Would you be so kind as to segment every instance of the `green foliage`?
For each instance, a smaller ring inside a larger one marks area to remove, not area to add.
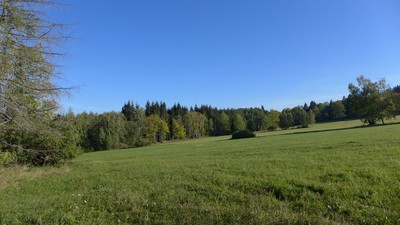
[[[307,122],[307,126],[311,126],[316,123],[316,116],[313,110],[312,109],[308,109],[310,110],[307,113],[307,118],[306,116]]]
[[[247,129],[251,130],[252,131],[257,131],[266,130],[268,126],[268,119],[266,113],[263,109],[257,108],[252,108],[244,110],[244,115],[245,119],[247,122]]]
[[[393,89],[392,87],[392,92],[396,94],[400,94],[400,85],[395,86]]]
[[[204,137],[206,133],[206,129],[207,119],[205,116],[198,112],[191,111],[187,113],[186,113],[184,117],[184,124],[188,139],[189,138],[197,138]]]
[[[254,138],[256,136],[252,131],[248,130],[237,130],[239,131],[235,131],[232,135],[232,138],[230,139],[237,139],[250,138]]]
[[[17,156],[12,161],[29,164],[38,165],[54,164],[74,157],[80,152],[76,145],[75,132],[68,119],[57,116],[58,105],[57,100],[67,89],[59,87],[53,83],[56,73],[56,67],[51,60],[56,55],[62,54],[52,50],[62,47],[60,40],[65,40],[62,33],[63,24],[55,24],[48,19],[46,12],[50,5],[55,6],[57,3],[49,1],[7,0],[0,2],[0,124],[0,147],[4,157]]]
[[[16,152],[0,152],[0,167],[2,166],[6,166],[12,164],[14,164],[15,163],[17,159],[17,155]]]
[[[74,120],[75,122],[75,128],[78,134],[78,146],[82,147],[86,152],[104,150],[132,147],[138,147],[146,145],[151,142],[145,138],[147,127],[147,120],[143,109],[136,105],[128,111],[125,107],[125,114],[115,112],[99,114],[87,113],[82,113],[77,115]]]
[[[345,106],[342,101],[338,101],[332,102],[331,100],[330,105],[330,117],[334,120],[340,120],[345,118],[346,116],[346,110]]]
[[[400,113],[400,93],[394,92],[390,95],[392,95],[391,98],[393,103],[396,109],[395,112],[398,116]],[[400,86],[398,86],[399,87],[400,89]]]
[[[316,120],[319,122],[324,122],[341,120],[346,118],[346,114],[348,110],[349,112],[349,116],[352,116],[350,105],[347,105],[348,109],[346,109],[346,107],[343,102],[345,101],[346,103],[347,99],[343,99],[345,100],[332,101],[323,103],[315,104],[314,102],[314,107],[310,108],[316,115]]]
[[[167,121],[168,119],[168,113],[166,103],[162,102],[154,102],[150,103],[148,100],[145,107],[145,112],[146,116],[155,115],[159,116],[162,120]]]
[[[134,121],[137,114],[137,111],[140,110],[139,104],[138,106],[137,104],[135,105],[132,101],[128,101],[127,103],[123,105],[121,112],[126,117],[127,121]]]
[[[159,117],[160,116],[155,115],[151,115],[146,118],[147,120],[147,130],[145,134],[145,136],[151,143],[164,142],[167,138],[169,131],[168,124]]]
[[[173,135],[172,139],[175,140],[182,140],[186,138],[186,131],[185,127],[181,124],[176,121],[178,120],[172,119],[172,125]]]
[[[349,101],[353,106],[359,117],[361,119],[366,123],[370,125],[375,125],[378,120],[381,120],[384,124],[384,119],[388,119],[394,117],[396,112],[396,106],[391,96],[391,91],[387,85],[385,79],[381,79],[377,82],[373,82],[363,76],[357,77],[358,86],[353,84],[349,84]]]
[[[118,148],[123,148],[127,147],[125,143],[126,131],[125,129],[126,119],[123,114],[114,112],[107,113],[101,114],[96,116],[93,123],[88,131],[88,137],[90,144],[94,151],[103,150],[113,149]]]
[[[3,151],[11,152],[16,154],[17,158],[16,162],[24,164],[30,164],[38,166],[49,165],[53,165],[66,160],[74,158],[80,154],[81,152],[77,145],[77,134],[74,129],[72,122],[68,116],[57,116],[57,117],[48,121],[42,121],[41,128],[34,133],[23,129],[13,128],[2,134],[3,143],[18,143],[18,145],[7,144],[3,145]]]
[[[270,130],[276,130],[278,126],[279,128],[280,116],[280,112],[275,110],[272,110],[268,112],[267,117],[268,125],[267,129]],[[273,128],[275,129],[272,129]]]
[[[127,120],[125,128],[126,129],[125,134],[125,141],[127,146],[130,147],[138,147],[146,145],[147,141],[143,139],[146,131],[147,122],[144,109],[140,108],[140,106],[136,104],[135,106],[132,102],[129,102],[123,106],[122,111],[122,112],[125,116]]]
[[[269,126],[267,129],[269,131],[273,131],[277,130],[278,127],[274,125]]]
[[[279,126],[283,129],[287,129],[293,126],[293,122],[294,122],[292,113],[290,109],[284,109],[280,115],[280,119]]]
[[[233,115],[231,117],[231,131],[234,132],[240,130],[244,130],[246,127],[246,123],[244,118],[240,113],[236,112],[237,113],[233,113]]]
[[[307,112],[301,107],[299,106],[294,108],[290,111],[292,111],[293,119],[293,125],[295,126],[308,127],[309,123],[308,124]]]
[[[214,124],[214,120],[211,118],[210,117],[207,121],[206,128],[206,133],[211,136],[211,135],[215,135],[215,131],[216,127],[215,129],[216,126]]]
[[[218,113],[216,123],[215,122],[216,128],[216,135],[224,135],[229,134],[231,130],[230,129],[230,119],[228,115],[223,111],[222,111]]]

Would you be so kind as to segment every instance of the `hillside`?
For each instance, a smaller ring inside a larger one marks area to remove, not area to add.
[[[138,224],[287,224],[291,223],[312,224],[380,223],[397,224],[400,218],[400,147],[400,125],[397,120],[385,126],[361,127],[359,120],[333,123],[318,124],[311,128],[259,133],[254,139],[229,140],[229,136],[207,138],[161,144],[141,148],[91,153],[84,154],[71,162],[58,167],[31,168],[25,167],[0,168],[0,224]]]

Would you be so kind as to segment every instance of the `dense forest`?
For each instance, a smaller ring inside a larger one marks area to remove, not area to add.
[[[264,109],[264,106],[252,108],[226,109],[220,109],[207,105],[195,106],[190,108],[177,103],[170,107],[164,102],[147,102],[143,108],[132,101],[125,102],[120,112],[108,112],[100,114],[86,112],[75,115],[71,112],[62,116],[73,122],[76,132],[77,144],[84,152],[124,148],[130,148],[168,141],[198,138],[206,136],[212,136],[229,135],[238,130],[263,131],[273,131],[278,129],[305,128],[317,123],[360,118],[365,124],[374,125],[380,120],[383,124],[385,119],[390,119],[399,113],[399,100],[400,86],[390,89],[382,78],[379,82],[374,82],[361,76],[358,80],[358,86],[350,84],[349,89],[350,94],[341,100],[319,103],[312,101],[303,105],[285,109],[281,111]]]

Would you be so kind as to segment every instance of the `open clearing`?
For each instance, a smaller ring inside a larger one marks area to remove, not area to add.
[[[0,170],[0,224],[148,224],[294,224],[351,224],[355,223],[378,224],[400,224],[400,124],[395,121],[385,126],[359,127],[359,120],[316,125],[312,128],[260,133],[254,139],[229,140],[229,136],[160,144],[142,148],[84,154],[71,162],[56,168],[52,167],[38,168],[14,167]]]

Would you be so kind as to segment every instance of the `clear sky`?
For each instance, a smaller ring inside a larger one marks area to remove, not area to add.
[[[61,71],[66,79],[58,82],[65,86],[82,86],[68,98],[63,98],[61,102],[65,109],[72,108],[74,112],[91,111],[96,112],[119,111],[124,103],[131,99],[143,106],[147,100],[166,102],[168,106],[178,102],[187,106],[207,104],[221,108],[256,107],[263,105],[268,109],[280,109],[301,105],[312,100],[319,102],[339,99],[348,94],[347,86],[362,74],[373,80],[383,77],[393,86],[400,84],[400,0],[333,0],[329,1],[309,0],[166,0],[62,0],[71,7],[52,11],[51,16],[64,23],[77,23],[68,31],[75,39],[67,43],[66,50],[69,55],[63,59]]]

